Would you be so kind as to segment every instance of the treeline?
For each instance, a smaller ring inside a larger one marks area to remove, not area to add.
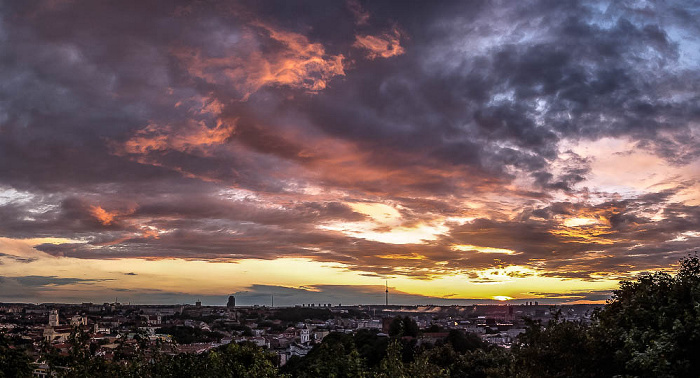
[[[280,372],[293,377],[468,377],[510,376],[511,357],[507,350],[484,343],[478,336],[455,330],[451,331],[446,339],[429,348],[417,346],[416,339],[400,334],[390,339],[386,337],[378,336],[376,332],[362,330],[353,335],[334,333],[326,337],[321,344],[315,347],[303,358],[292,357]]]
[[[68,358],[52,360],[51,351],[47,350],[48,362],[68,369],[55,369],[57,376],[80,377],[383,377],[671,377],[697,377],[700,373],[700,359],[696,356],[700,348],[700,260],[694,255],[681,260],[680,268],[675,275],[658,272],[641,276],[633,281],[624,281],[608,303],[594,314],[591,324],[566,321],[557,316],[545,324],[529,321],[526,330],[510,350],[484,344],[477,336],[452,330],[445,339],[432,346],[418,346],[416,342],[417,328],[408,318],[396,318],[390,328],[391,338],[383,337],[372,331],[362,330],[353,335],[334,333],[329,335],[303,358],[293,357],[281,368],[276,368],[277,356],[250,344],[232,344],[198,355],[141,354],[109,362],[92,355],[80,340],[76,340]],[[19,377],[30,376],[29,358],[11,345],[12,341],[0,334],[0,377]]]

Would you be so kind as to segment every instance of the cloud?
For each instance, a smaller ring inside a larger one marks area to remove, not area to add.
[[[137,131],[136,135],[126,142],[123,149],[124,153],[133,154],[147,154],[152,151],[156,152],[171,149],[183,152],[190,152],[197,149],[204,149],[209,146],[223,143],[230,137],[234,130],[234,125],[226,125],[219,123],[214,129],[210,129],[201,122],[184,128],[181,132],[173,131],[170,127],[164,126],[148,125],[144,129]]]
[[[62,290],[70,291],[75,288],[75,285],[87,287],[97,282],[111,281],[108,279],[88,279],[47,276],[29,275],[13,277],[0,276],[0,284],[3,289],[0,295],[0,300],[7,301],[27,302],[39,299],[56,300],[60,300],[60,296],[63,295]],[[71,302],[76,303],[81,301],[77,298]],[[59,296],[52,298],[52,294]]]
[[[404,48],[400,45],[400,39],[401,35],[397,28],[391,31],[377,36],[371,35],[360,35],[356,36],[356,40],[353,46],[366,51],[366,57],[371,60],[378,58],[389,58],[395,56],[401,55],[405,52]]]
[[[493,282],[488,269],[520,268],[519,274],[596,282],[627,277],[639,270],[666,267],[697,246],[700,198],[698,69],[697,10],[686,3],[648,5],[531,1],[503,4],[449,1],[398,6],[395,2],[309,1],[295,3],[269,0],[193,4],[118,2],[14,2],[1,5],[0,34],[0,162],[0,261],[72,257],[84,259],[163,258],[216,261],[301,257],[343,265],[358,274],[428,280],[460,273],[480,282]],[[391,219],[381,219],[358,210],[358,203],[393,209]],[[34,244],[20,240],[29,239],[50,239]]]
[[[363,9],[362,5],[359,1],[355,0],[350,0],[346,2],[349,9],[350,9],[355,19],[355,23],[360,26],[367,24],[371,16],[367,11]]]
[[[35,239],[36,240],[28,239],[16,239],[0,237],[0,258],[10,258],[22,262],[31,262],[41,258],[49,257],[50,256],[36,249],[36,245],[45,242],[51,242],[62,243],[68,241],[59,239],[52,240],[48,239],[47,240]]]
[[[103,281],[109,281],[109,279],[91,279],[69,278],[61,278],[54,276],[22,276],[18,277],[13,277],[11,278],[19,282],[20,284],[31,287],[57,286],[79,284],[96,282]],[[4,280],[10,277],[3,277]]]
[[[253,22],[249,28],[242,29],[232,38],[230,46],[223,46],[235,54],[221,56],[221,51],[217,51],[215,57],[193,47],[183,47],[174,49],[173,54],[182,63],[189,74],[196,78],[202,79],[211,84],[218,85],[229,82],[241,93],[244,100],[261,88],[268,85],[301,88],[312,93],[325,89],[332,77],[344,75],[343,54],[327,55],[322,44],[312,43],[303,35],[278,29],[260,22]],[[254,46],[263,42],[268,40],[271,49],[264,51],[258,50]]]

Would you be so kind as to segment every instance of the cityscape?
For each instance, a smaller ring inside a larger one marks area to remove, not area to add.
[[[115,361],[115,357],[123,359],[139,353],[161,351],[173,354],[185,353],[200,354],[233,343],[250,343],[273,353],[276,366],[282,368],[291,357],[303,357],[331,333],[354,335],[361,331],[384,340],[397,336],[392,322],[405,319],[416,325],[416,334],[402,336],[419,347],[444,342],[451,332],[477,335],[485,343],[509,349],[518,335],[525,332],[525,319],[547,322],[555,316],[566,321],[590,323],[594,309],[601,306],[588,304],[555,306],[540,305],[535,301],[519,305],[423,306],[379,305],[347,306],[328,304],[304,304],[291,307],[255,306],[236,306],[235,296],[230,296],[226,304],[219,306],[204,306],[200,303],[174,305],[134,305],[117,303],[47,304],[0,304],[0,330],[21,340],[17,345],[23,345],[36,362],[32,366],[34,376],[47,377],[53,371],[47,363],[44,349],[47,344],[66,357],[75,342],[75,332],[83,332],[90,337],[87,342],[93,355],[106,361]]]

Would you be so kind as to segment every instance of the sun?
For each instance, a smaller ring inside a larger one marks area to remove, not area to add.
[[[493,296],[492,299],[499,301],[507,301],[513,299],[512,297],[506,296]]]

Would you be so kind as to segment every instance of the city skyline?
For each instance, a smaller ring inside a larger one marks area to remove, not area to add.
[[[202,303],[223,306],[230,294],[245,305],[273,297],[280,306],[306,303],[383,304],[388,289],[389,304],[458,304],[539,301],[543,303],[603,303],[620,281],[650,270],[674,270],[679,259],[699,249],[700,226],[700,9],[694,2],[460,1],[423,2],[363,1],[138,1],[36,0],[0,3],[0,289],[0,302],[108,302],[116,296],[134,304]]]

